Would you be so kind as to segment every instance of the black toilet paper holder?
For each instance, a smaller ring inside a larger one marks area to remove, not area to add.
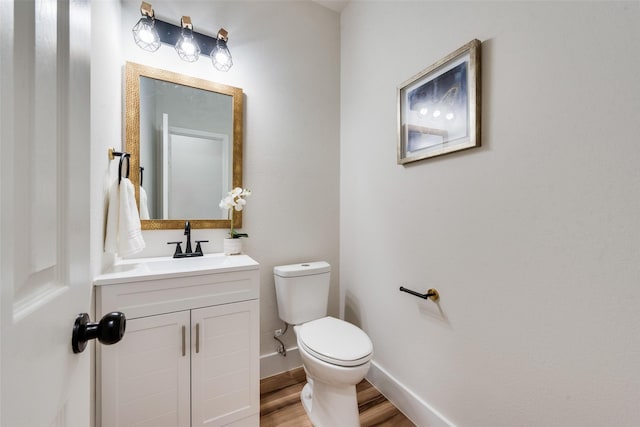
[[[429,289],[426,294],[422,294],[418,292],[406,288],[402,286],[400,286],[399,290],[403,292],[405,292],[423,299],[430,299],[435,302],[439,300],[439,292],[434,288]]]

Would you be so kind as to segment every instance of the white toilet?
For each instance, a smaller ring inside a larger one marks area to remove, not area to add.
[[[307,383],[302,390],[301,399],[306,412],[315,427],[345,427],[360,426],[355,385],[363,379],[369,368],[373,352],[372,342],[365,332],[350,323],[327,316],[327,311],[331,266],[325,262],[311,262],[307,263],[273,267],[279,316],[286,323],[294,326],[299,351],[307,377]]]

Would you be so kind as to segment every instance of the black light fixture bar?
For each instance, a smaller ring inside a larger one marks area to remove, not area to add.
[[[158,33],[161,43],[174,47],[183,32],[181,26],[175,25],[155,18],[155,27]],[[210,55],[210,54],[215,46],[218,39],[217,37],[213,37],[193,31],[193,38],[198,44],[203,54]]]
[[[196,62],[202,53],[210,57],[213,65],[217,70],[225,72],[233,66],[233,59],[227,46],[228,32],[221,27],[215,37],[192,31],[193,27],[190,16],[182,16],[179,26],[156,18],[151,4],[143,1],[141,5],[140,10],[142,16],[132,30],[134,42],[142,49],[149,52],[156,52],[162,44],[174,47],[179,57],[186,62]]]

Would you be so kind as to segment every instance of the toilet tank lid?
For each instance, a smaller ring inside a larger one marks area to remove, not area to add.
[[[296,277],[320,274],[330,272],[332,267],[326,261],[318,261],[316,262],[308,262],[274,267],[274,274],[281,277]]]

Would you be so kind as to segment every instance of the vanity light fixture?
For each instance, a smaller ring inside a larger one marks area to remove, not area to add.
[[[133,27],[132,31],[135,43],[144,50],[154,52],[160,47],[160,38],[155,26],[155,19],[153,10],[151,4],[144,2],[142,2],[140,10],[142,16],[135,26]]]
[[[200,48],[193,35],[193,25],[189,16],[183,16],[181,19],[181,28],[182,26],[181,34],[175,45],[176,50],[181,59],[187,62],[194,62],[198,60],[200,53]]]
[[[216,43],[212,50],[210,55],[213,65],[217,70],[226,72],[230,69],[233,64],[232,58],[230,52],[227,47],[228,32],[222,28],[221,28],[217,34]]]
[[[140,9],[142,17],[132,30],[135,43],[141,48],[150,52],[154,52],[159,48],[161,43],[175,47],[176,51],[182,60],[189,62],[197,62],[201,53],[209,55],[215,68],[220,71],[228,71],[233,64],[232,57],[227,45],[228,39],[228,33],[224,28],[220,29],[215,37],[208,36],[194,31],[190,16],[183,16],[179,26],[157,19],[151,4],[143,1]]]

